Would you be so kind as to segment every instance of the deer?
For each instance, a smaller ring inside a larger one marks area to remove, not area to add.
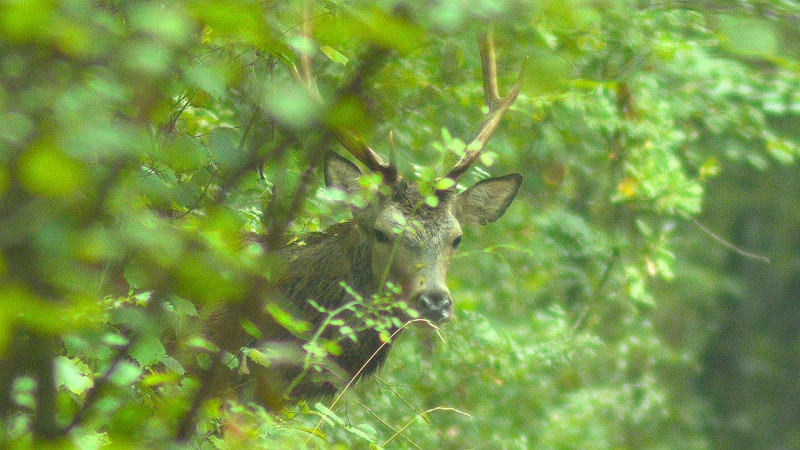
[[[504,214],[518,193],[522,180],[520,173],[485,179],[459,192],[457,183],[475,162],[520,92],[523,71],[506,97],[498,95],[496,57],[490,31],[479,40],[485,101],[488,112],[467,150],[443,177],[450,180],[449,187],[435,191],[437,202],[426,202],[417,184],[400,175],[395,165],[386,162],[359,137],[349,130],[335,129],[331,131],[344,148],[370,171],[380,174],[382,187],[365,205],[350,205],[352,219],[294,240],[278,252],[286,266],[271,295],[281,299],[278,310],[309,326],[305,331],[289,330],[275,315],[275,307],[266,315],[262,309],[247,314],[251,320],[272,323],[261,327],[256,335],[238,332],[245,338],[232,339],[226,330],[239,324],[222,325],[233,316],[225,307],[212,312],[206,334],[211,340],[233,351],[237,346],[259,349],[242,360],[245,374],[255,380],[255,397],[272,409],[279,409],[289,401],[331,396],[356,380],[373,374],[383,364],[398,333],[409,320],[423,320],[437,326],[453,318],[453,297],[446,283],[448,269],[462,241],[463,227],[493,223]],[[324,159],[325,186],[349,196],[361,191],[359,181],[364,173],[355,163],[329,150]],[[335,343],[319,362],[309,364],[309,342],[324,340]],[[295,71],[296,77],[315,95],[319,95],[310,79]],[[258,362],[265,354],[279,355],[266,363]]]

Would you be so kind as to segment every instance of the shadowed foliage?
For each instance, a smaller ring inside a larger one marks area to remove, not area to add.
[[[201,448],[798,448],[797,387],[798,184],[800,76],[797,2],[788,0],[696,1],[309,1],[0,0],[0,362],[0,448],[196,447]],[[346,386],[374,351],[391,340],[365,368],[372,375]],[[441,323],[404,325],[413,311]],[[369,170],[363,170],[330,153],[349,154]],[[402,267],[429,271],[400,277]],[[398,198],[405,206],[381,215]]]

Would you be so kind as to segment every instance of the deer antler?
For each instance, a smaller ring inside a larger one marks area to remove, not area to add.
[[[332,132],[336,138],[349,152],[353,156],[364,164],[371,170],[382,174],[387,182],[392,182],[396,180],[398,175],[395,167],[389,163],[387,163],[373,150],[367,145],[364,139],[349,130],[332,129]]]
[[[504,115],[515,101],[522,86],[524,71],[524,64],[521,69],[514,85],[506,97],[500,98],[498,91],[496,57],[493,36],[493,31],[490,27],[487,33],[479,37],[479,46],[481,58],[485,103],[489,111],[473,141],[469,144],[465,153],[455,165],[445,176],[457,182],[477,159],[501,121]]]
[[[387,182],[392,182],[396,180],[398,175],[396,169],[393,165],[386,162],[373,150],[369,147],[365,140],[351,130],[330,126],[330,130],[333,135],[350,154],[365,165],[370,171],[381,173]],[[306,90],[316,103],[323,105],[323,99],[313,79],[310,58],[308,52],[302,51],[299,56],[300,60],[300,70],[295,66],[291,67],[293,76]],[[310,39],[311,33],[311,11],[313,7],[313,2],[307,2],[304,7],[301,34],[305,39]],[[361,82],[356,74],[356,82]],[[346,87],[345,91],[351,90]]]

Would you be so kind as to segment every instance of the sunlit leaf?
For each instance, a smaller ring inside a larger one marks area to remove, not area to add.
[[[74,394],[81,395],[94,386],[93,380],[85,375],[78,367],[78,363],[63,356],[57,356],[54,362],[55,366],[55,374],[58,385],[64,387]],[[83,370],[88,372],[89,368],[83,364]]]
[[[436,189],[442,191],[447,190],[451,188],[455,185],[455,181],[450,178],[445,177],[437,181],[436,185]]]
[[[269,313],[280,325],[296,335],[303,334],[311,328],[307,322],[293,318],[290,314],[286,312],[276,304],[271,303],[266,306],[266,308]]]
[[[347,65],[349,59],[341,53],[335,49],[326,45],[320,46],[320,51],[328,57],[332,61],[339,64],[343,65]]]
[[[82,163],[71,158],[51,143],[44,142],[29,149],[22,157],[19,164],[19,177],[24,186],[32,193],[46,197],[65,197],[73,195],[80,189],[88,175],[87,169]]]

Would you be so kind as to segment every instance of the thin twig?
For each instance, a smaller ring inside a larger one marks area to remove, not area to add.
[[[381,445],[382,447],[387,445],[391,441],[399,434],[414,423],[418,418],[436,411],[448,411],[457,413],[471,418],[472,416],[469,414],[454,408],[446,407],[435,407],[426,411],[421,415],[417,416],[412,419],[405,425]]]
[[[398,398],[402,400],[415,414],[420,415],[423,414],[416,408],[390,385],[383,380],[379,377],[375,376],[376,378]],[[444,439],[445,437],[430,421],[427,417],[423,417],[423,419],[440,437]],[[393,429],[392,429],[392,431],[398,431]]]
[[[720,236],[716,234],[703,225],[696,219],[692,219],[692,222],[699,228],[708,235],[726,247],[732,250],[738,254],[745,257],[762,261],[768,264],[771,262],[769,258],[765,256],[747,252],[737,247]]]
[[[409,444],[414,447],[421,450],[419,446],[384,420],[374,412],[365,404],[359,400],[355,399],[356,402],[363,408],[373,417],[390,430],[395,433],[399,433],[400,437],[404,439]],[[441,437],[443,435],[436,430]]]

